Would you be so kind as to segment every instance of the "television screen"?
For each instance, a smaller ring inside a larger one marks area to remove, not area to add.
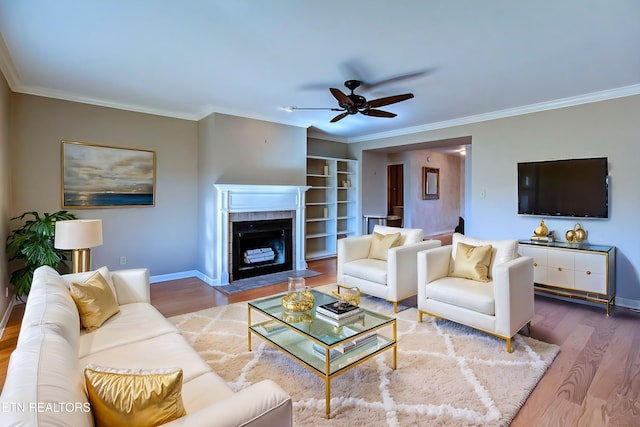
[[[587,159],[578,159],[534,162],[518,163],[518,213],[545,216],[608,218],[608,158],[589,158]]]

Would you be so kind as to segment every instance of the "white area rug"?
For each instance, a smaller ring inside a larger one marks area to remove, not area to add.
[[[273,379],[292,396],[294,404],[294,426],[346,426],[508,426],[559,351],[559,347],[518,335],[512,343],[513,353],[506,353],[504,341],[460,325],[426,316],[422,323],[418,322],[418,309],[410,308],[397,314],[398,336],[398,370],[391,369],[392,352],[388,351],[331,380],[331,420],[325,419],[324,380],[294,360],[254,336],[252,353],[247,351],[247,303],[238,303],[174,317],[170,319],[183,333],[205,361],[236,390],[266,378]],[[393,316],[392,305],[376,298],[364,297],[360,305]],[[329,293],[335,284],[315,289]]]

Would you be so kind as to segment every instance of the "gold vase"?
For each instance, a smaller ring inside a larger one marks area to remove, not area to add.
[[[574,228],[575,240],[580,243],[584,242],[587,238],[587,234],[580,224],[576,224]]]
[[[574,230],[572,229],[570,230],[568,230],[565,234],[566,239],[569,244],[573,244],[576,240],[576,234]]]
[[[542,237],[547,236],[549,232],[549,230],[544,221],[545,220],[541,220],[540,224],[534,231],[535,236]]]

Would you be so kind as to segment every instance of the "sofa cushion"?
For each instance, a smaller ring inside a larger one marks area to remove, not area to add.
[[[11,356],[1,397],[0,407],[4,408],[0,413],[0,426],[72,426],[76,427],[93,426],[91,407],[85,394],[84,381],[75,349],[61,336],[49,330],[42,324],[31,328],[39,328],[40,334],[31,334],[23,339]]]
[[[489,266],[492,253],[492,245],[478,246],[474,246],[459,242],[457,245],[453,271],[448,276],[458,277],[483,282],[488,282]]]
[[[140,369],[117,369],[91,365],[84,369],[87,391],[97,426],[113,427],[128,426],[152,427],[169,422],[186,415],[181,393],[182,385],[182,370],[178,368],[156,370]]]
[[[78,346],[78,356],[83,357],[92,353],[134,342],[178,331],[176,327],[159,313],[154,307],[146,303],[133,303],[120,306],[120,312],[109,319],[99,328],[91,332],[81,329]]]
[[[183,384],[182,393],[186,411],[190,414],[196,411],[204,408],[214,403],[233,395],[235,393],[224,380],[214,372],[210,371],[192,379],[183,378]]]
[[[476,281],[454,277],[444,277],[444,278],[431,282],[426,287],[425,294],[427,298],[468,309],[475,312],[480,312],[489,315],[495,315],[495,303],[493,285]]]
[[[489,270],[489,280],[494,277],[495,266],[512,260],[518,257],[518,244],[517,240],[483,240],[470,237],[455,232],[452,237],[452,260],[455,259],[457,244],[460,242],[475,246],[479,246],[492,245],[492,255]]]
[[[96,272],[82,283],[71,282],[69,287],[72,297],[78,308],[82,325],[88,333],[98,328],[109,318],[119,312],[117,301],[114,293],[100,272]]]
[[[387,263],[384,261],[366,258],[367,259],[360,259],[344,263],[343,268],[343,274],[370,281],[381,284],[387,284]]]
[[[126,344],[122,346],[114,347],[90,354],[79,359],[81,367],[92,365],[109,366],[114,368],[129,369],[141,368],[160,369],[173,366],[183,369],[183,381],[188,381],[212,370],[209,366],[194,350],[181,334],[176,332]]]
[[[374,232],[371,239],[369,251],[368,258],[372,259],[376,259],[384,261],[387,261],[387,256],[389,248],[395,247],[400,245],[400,233],[392,233],[384,235],[379,233]]]
[[[403,228],[397,227],[384,226],[376,224],[373,230],[374,233],[385,234],[390,234],[398,232],[401,234],[400,246],[412,244],[420,242],[424,239],[424,233],[422,229]]]

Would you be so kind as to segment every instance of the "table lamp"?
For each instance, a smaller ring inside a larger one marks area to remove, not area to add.
[[[72,263],[73,273],[90,271],[91,267],[90,250],[91,247],[102,245],[103,241],[102,232],[102,220],[98,219],[80,219],[78,220],[72,220],[56,221],[55,226],[55,236],[54,247],[58,249],[72,250]]]

